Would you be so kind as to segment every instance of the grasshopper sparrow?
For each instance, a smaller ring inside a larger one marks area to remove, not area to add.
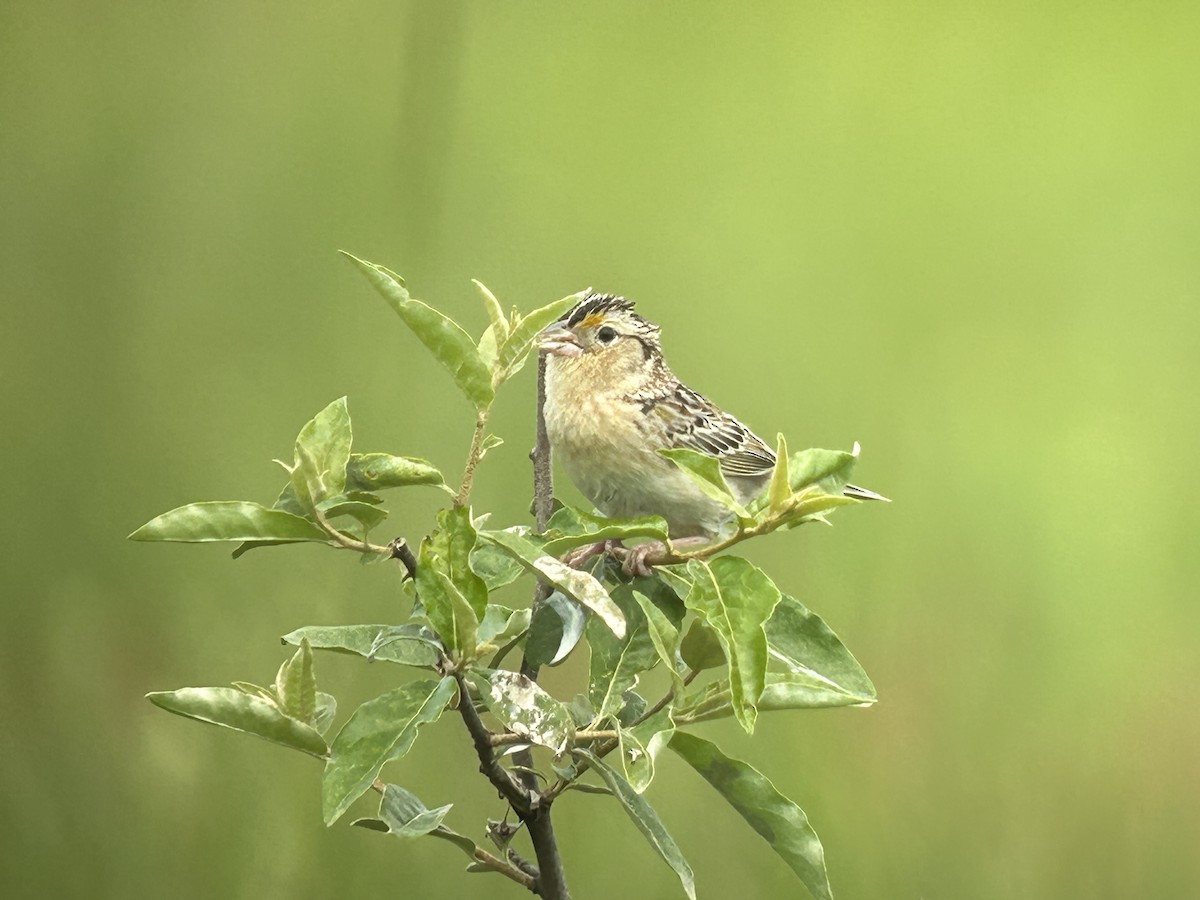
[[[572,481],[603,515],[622,518],[657,514],[667,521],[671,538],[699,544],[723,536],[734,523],[728,508],[703,494],[691,478],[656,451],[683,446],[718,458],[726,483],[743,505],[766,487],[775,463],[775,453],[743,423],[682,383],[666,365],[659,339],[660,328],[633,311],[633,302],[617,296],[592,293],[540,334],[539,347],[547,353],[545,421],[552,448]],[[627,570],[646,574],[645,557],[660,544],[637,546],[626,559]],[[884,499],[872,492],[848,486],[844,492],[859,499]]]

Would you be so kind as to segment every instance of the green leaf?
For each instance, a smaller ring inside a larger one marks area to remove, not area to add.
[[[493,329],[498,344],[503,343],[509,332],[508,323],[505,317],[502,306],[494,295],[483,283],[476,279],[472,279],[480,293],[488,314],[490,325]]]
[[[526,571],[525,566],[506,551],[487,541],[480,541],[470,555],[470,565],[473,571],[483,579],[489,592],[493,592],[519,579]]]
[[[793,453],[788,460],[788,481],[791,493],[797,493],[811,486],[819,487],[821,492],[828,495],[840,495],[850,476],[856,460],[857,452],[835,451],[813,448]],[[755,515],[767,508],[770,502],[768,489],[753,499],[748,505],[750,514]]]
[[[564,660],[579,642],[587,622],[587,616],[581,608],[560,592],[555,591],[533,612],[526,644],[526,658],[533,667],[552,666]]]
[[[496,370],[499,350],[496,329],[493,324],[488,324],[477,343],[477,352],[484,363],[492,372]]]
[[[488,604],[484,617],[480,622],[478,634],[479,653],[492,652],[526,632],[530,626],[531,612],[528,608],[517,610],[513,610],[498,604]]]
[[[346,399],[342,397],[327,406],[302,428],[295,442],[295,462],[292,472],[292,480],[302,500],[306,494],[315,505],[342,494],[346,485],[346,471],[352,440],[352,432]],[[297,478],[303,482],[303,487],[297,484]]]
[[[771,655],[782,662],[796,678],[790,680],[787,687],[777,687],[772,698],[773,708],[787,708],[779,704],[786,702],[795,706],[808,690],[808,704],[821,706],[870,704],[876,700],[875,688],[860,664],[824,621],[792,596],[784,595],[764,627]],[[811,681],[811,687],[805,687],[806,680]]]
[[[317,731],[324,735],[328,729],[336,715],[337,705],[336,699],[332,695],[317,691],[316,696],[316,706],[313,724]]]
[[[391,834],[403,838],[408,838],[426,835],[446,840],[460,848],[469,857],[473,859],[477,846],[472,840],[445,827],[440,824],[453,805],[448,805],[430,810],[413,794],[395,785],[387,784],[381,799],[378,819],[359,819],[351,824]]]
[[[316,703],[317,698],[316,681],[311,647],[307,640],[302,639],[300,647],[294,655],[282,664],[277,674],[274,687],[279,707],[284,714],[310,725],[315,725]]]
[[[491,373],[471,337],[453,320],[422,302],[411,298],[402,280],[381,266],[362,260],[342,251],[360,270],[418,338],[450,373],[456,384],[479,410],[489,406],[494,398]]]
[[[615,589],[612,596],[625,618],[626,632],[624,637],[619,638],[595,619],[587,625],[587,637],[591,652],[590,660],[588,697],[599,719],[618,713],[624,705],[623,694],[636,686],[641,673],[649,669],[658,660],[646,620],[628,585]]]
[[[751,518],[749,512],[736,500],[721,471],[720,462],[717,458],[688,448],[659,449],[658,453],[672,462],[693,480],[702,493],[723,505],[743,520]]]
[[[435,570],[433,574],[440,590],[435,595],[438,599],[436,603],[426,604],[426,613],[448,651],[457,651],[458,658],[469,661],[474,660],[477,654],[479,620],[473,608],[458,588],[443,571]],[[428,592],[422,592],[422,596],[428,598]]]
[[[490,433],[486,435],[481,443],[480,459],[483,459],[489,451],[503,445],[505,440],[494,434]]]
[[[694,874],[678,846],[670,835],[654,810],[638,792],[618,773],[599,758],[586,750],[575,750],[576,755],[587,758],[621,805],[631,820],[651,845],[678,876],[686,894],[691,900],[695,900]]]
[[[625,622],[620,609],[597,580],[587,572],[574,569],[552,556],[545,554],[535,543],[519,535],[505,531],[480,532],[481,536],[499,546],[528,570],[541,577],[563,593],[581,603],[601,618],[611,631],[619,637],[623,637],[625,633]]]
[[[665,542],[668,537],[667,521],[657,515],[630,519],[614,519],[588,514],[570,507],[563,507],[554,513],[547,525],[547,533],[554,535],[543,547],[545,553],[558,557],[575,548],[610,539],[650,538]]]
[[[413,794],[395,785],[387,784],[385,788],[380,807],[380,818],[388,825],[390,833],[399,837],[416,837],[426,835],[438,828],[452,807],[451,803],[435,809],[429,809]]]
[[[580,292],[550,303],[523,316],[512,330],[511,334],[501,344],[498,363],[512,374],[514,364],[520,363],[531,348],[532,342],[541,331],[584,298],[587,292]]]
[[[532,743],[550,748],[556,755],[561,754],[571,741],[574,730],[573,721],[566,707],[523,674],[505,670],[481,670],[476,670],[474,680],[480,690],[482,699],[494,716],[510,731],[526,738]]]
[[[814,484],[819,485],[828,493],[840,493],[850,476],[857,458],[857,445],[854,451],[834,451],[815,448],[796,452],[789,461],[790,484],[794,493]]]
[[[438,651],[432,632],[420,625],[410,624],[398,626],[368,624],[339,626],[305,626],[280,638],[284,643],[298,645],[306,639],[313,648],[354,654],[373,660],[380,660],[418,667],[431,668],[437,663]]]
[[[707,563],[690,559],[686,568],[694,583],[684,602],[715,631],[729,663],[731,691],[735,714],[746,732],[753,732],[756,716],[756,702],[764,687],[768,655],[767,642],[763,626],[780,600],[780,592],[761,570],[741,558],[724,556]]]
[[[252,683],[241,681],[233,681],[232,686],[243,692],[266,700],[273,705],[277,705],[277,699],[274,691],[270,689]]]
[[[769,509],[773,512],[781,511],[792,492],[790,485],[789,463],[786,440],[781,432],[777,437],[776,461],[768,487],[767,496]]]
[[[691,734],[676,732],[669,745],[724,797],[757,833],[761,835],[792,869],[816,900],[832,900],[821,843],[802,809],[778,791],[770,780],[745,762],[726,756],[715,744]]]
[[[427,616],[447,648],[459,651],[464,658],[474,658],[479,621],[486,613],[488,591],[485,582],[471,569],[470,560],[477,539],[468,508],[458,507],[438,513],[439,528],[422,542],[418,558],[416,586]]]
[[[244,501],[209,501],[186,505],[162,514],[139,528],[128,537],[132,540],[146,541],[204,542],[261,540],[287,542],[298,541],[329,542],[329,536],[315,524],[301,517],[282,511],[268,509],[256,503]]]
[[[649,637],[659,658],[671,675],[673,687],[678,697],[682,695],[684,687],[679,668],[678,657],[680,645],[680,637],[678,629],[663,611],[641,592],[634,590],[632,596],[640,608],[646,620]]]
[[[757,705],[760,711],[772,711],[853,706],[869,706],[875,703],[875,698],[849,693],[819,676],[807,672],[769,673],[766,678],[766,683]]]
[[[199,688],[185,688],[168,692],[156,692],[145,695],[153,704],[172,713],[258,736],[267,740],[323,758],[329,749],[317,729],[284,714],[276,705],[265,699],[244,692],[235,687],[203,687]]]
[[[418,485],[428,485],[439,486],[445,483],[440,471],[423,459],[377,453],[351,454],[347,467],[346,491],[376,491],[389,488]]]
[[[477,533],[471,521],[470,511],[464,506],[438,512],[438,528],[422,542],[417,575],[417,588],[428,610],[431,604],[425,596],[427,590],[437,591],[437,585],[430,583],[431,572],[422,571],[430,566],[446,575],[470,605],[478,621],[486,614],[488,591],[486,583],[472,568],[471,557],[477,545]]]
[[[341,500],[332,502],[323,508],[323,513],[327,520],[331,520],[344,516],[352,518],[368,531],[378,525],[387,518],[387,512],[377,507],[361,501]]]
[[[629,728],[621,727],[619,731],[619,748],[624,776],[636,792],[643,793],[654,777],[657,758],[662,749],[668,745],[675,730],[672,707],[667,706],[645,720]]]
[[[448,676],[438,681],[416,681],[387,692],[361,705],[342,728],[332,744],[322,783],[322,799],[324,822],[330,826],[344,813],[351,803],[369,789],[385,763],[403,757],[412,746],[420,726],[437,720],[455,694],[456,682]]]
[[[714,668],[724,665],[726,661],[725,649],[715,630],[700,619],[693,620],[681,642],[680,652],[682,660],[689,668],[698,671]]]

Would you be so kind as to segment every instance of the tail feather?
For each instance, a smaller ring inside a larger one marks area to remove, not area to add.
[[[843,495],[855,499],[891,502],[889,498],[870,490],[852,485],[848,484],[844,486]]]

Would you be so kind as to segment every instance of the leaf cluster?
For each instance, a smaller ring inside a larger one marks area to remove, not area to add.
[[[485,430],[496,391],[523,366],[538,332],[579,300],[574,294],[528,314],[504,310],[491,292],[479,284],[490,323],[478,339],[436,309],[410,296],[403,279],[381,266],[349,257],[473,404],[476,428],[457,491],[425,459],[353,451],[351,423],[345,397],[328,405],[299,431],[291,461],[280,463],[288,477],[271,507],[244,500],[191,503],[155,517],[130,536],[140,541],[235,542],[234,556],[271,544],[316,543],[361,554],[365,560],[397,559],[406,571],[411,608],[395,623],[301,627],[281,639],[296,648],[267,688],[248,683],[149,694],[151,701],[170,712],[262,737],[323,760],[322,806],[325,823],[332,826],[368,790],[381,793],[378,814],[353,824],[403,838],[438,837],[465,851],[472,871],[496,872],[537,892],[537,875],[507,848],[501,858],[444,824],[452,805],[429,809],[408,789],[379,780],[383,767],[408,755],[424,726],[433,727],[447,710],[458,710],[475,744],[484,770],[524,818],[570,790],[611,795],[694,898],[693,871],[645,796],[666,747],[712,785],[789,865],[815,898],[831,897],[822,846],[802,810],[753,767],[726,754],[691,729],[702,723],[731,716],[750,734],[765,712],[874,704],[875,688],[857,661],[826,623],[746,558],[717,554],[750,537],[825,518],[834,507],[857,502],[840,494],[858,454],[811,449],[790,456],[781,436],[777,467],[763,495],[739,505],[711,457],[680,449],[666,453],[704,492],[731,508],[738,526],[728,539],[690,554],[673,551],[666,522],[656,516],[618,521],[562,505],[539,534],[524,525],[497,528],[469,507],[470,486],[480,460],[500,441]],[[315,650],[397,665],[397,686],[356,708],[329,739],[337,701],[316,689]],[[430,485],[454,497],[413,551],[401,539],[376,544],[370,536],[386,519],[381,490]],[[580,569],[562,560],[578,548],[609,540],[663,542],[666,551],[651,577],[630,578],[614,560],[602,556]],[[542,667],[559,665],[586,647],[588,680],[572,698],[554,697],[529,676]],[[532,607],[514,608],[494,601],[496,591],[521,579],[545,585],[549,596]],[[538,752],[532,769],[518,761],[530,747]]]

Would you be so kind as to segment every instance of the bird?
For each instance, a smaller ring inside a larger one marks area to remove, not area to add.
[[[669,368],[661,346],[661,328],[634,311],[634,302],[618,295],[592,292],[539,334],[538,347],[546,356],[544,417],[551,448],[575,486],[605,517],[626,518],[655,515],[665,519],[673,546],[706,544],[729,534],[736,521],[727,506],[705,494],[691,477],[657,451],[684,447],[718,459],[723,477],[738,503],[744,505],[766,488],[777,459],[774,451],[740,420],[682,382]],[[663,544],[653,542],[636,546],[624,558],[628,574],[649,574],[646,557]],[[847,485],[843,493],[857,499],[886,500],[874,491]],[[609,548],[598,544],[571,559],[572,564]]]

